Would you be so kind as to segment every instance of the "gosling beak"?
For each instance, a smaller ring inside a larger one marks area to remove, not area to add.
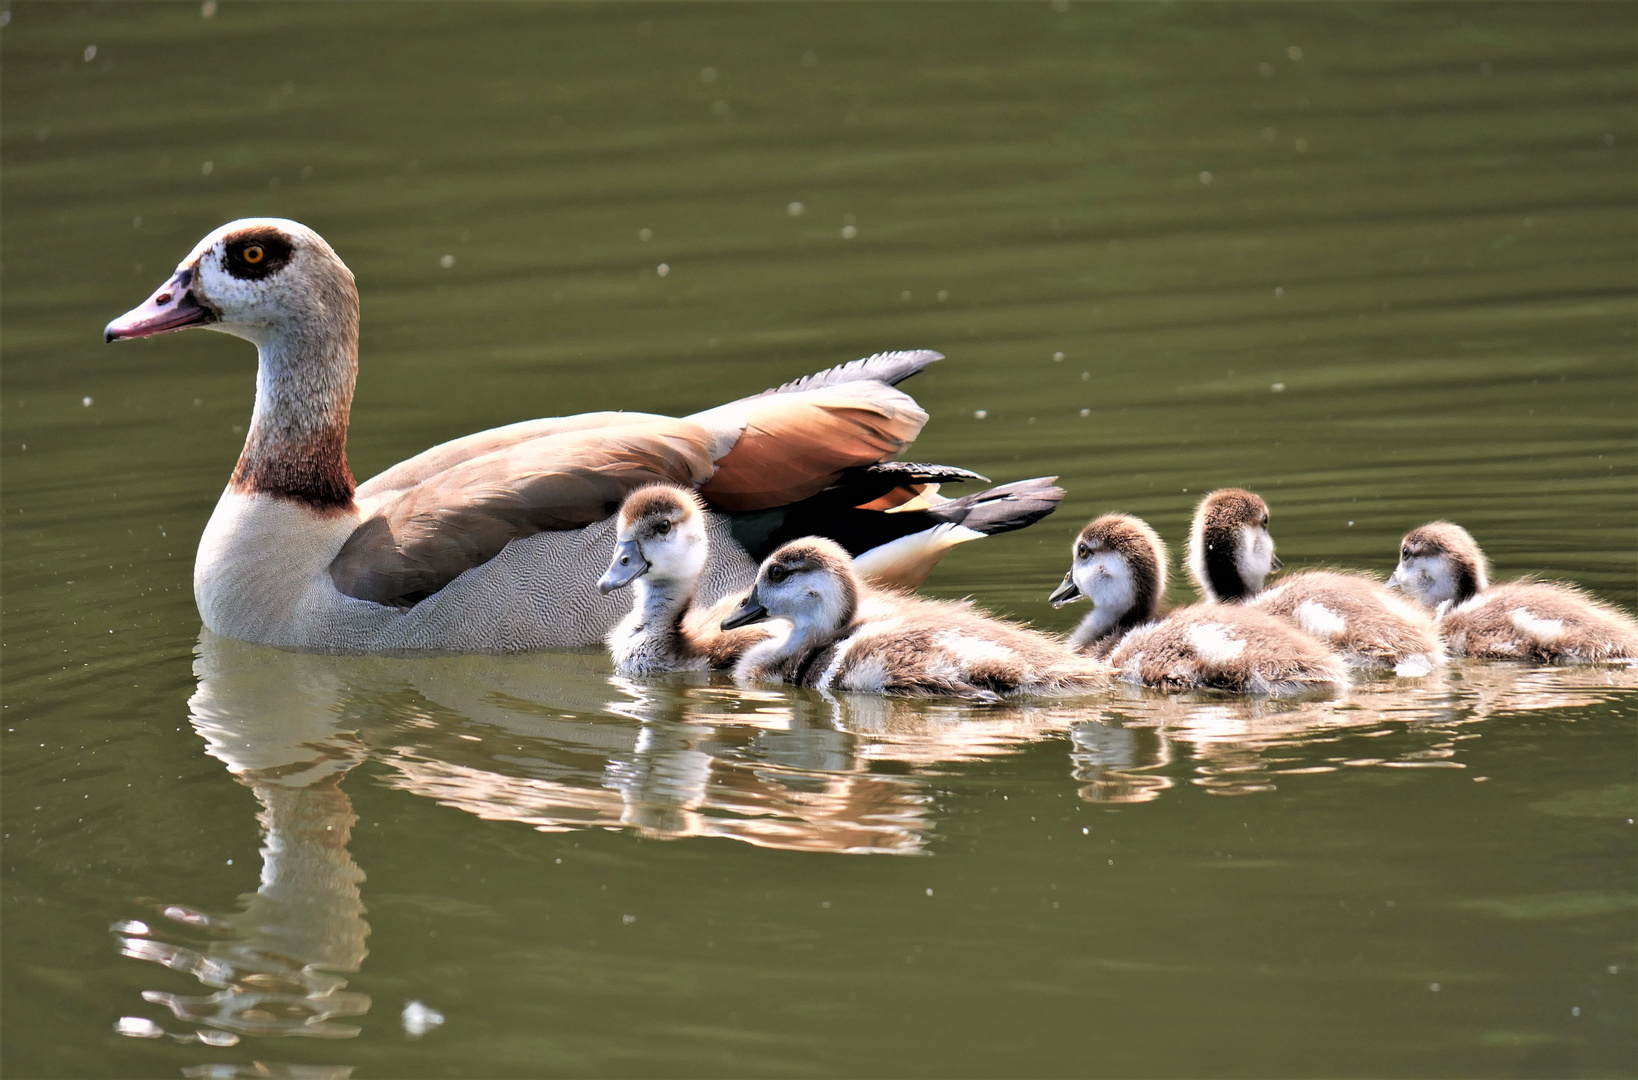
[[[195,271],[191,266],[177,271],[149,300],[109,323],[105,329],[105,342],[146,337],[215,321],[217,317],[214,311],[200,303],[191,287]]]
[[[644,574],[651,568],[643,557],[635,540],[618,542],[609,568],[599,581],[597,586],[601,594],[606,594],[623,587]]]
[[[758,622],[768,617],[769,613],[759,600],[756,589],[753,587],[737,608],[719,625],[722,630],[729,630]]]
[[[1064,579],[1051,593],[1048,598],[1049,603],[1056,609],[1082,598],[1083,594],[1074,580],[1071,573],[1066,573]]]
[[[1277,555],[1271,555],[1271,572],[1276,573],[1280,572],[1283,568],[1283,564]]]
[[[1403,587],[1403,579],[1400,570],[1396,568],[1395,572],[1384,583],[1386,588],[1395,591],[1401,591]]]

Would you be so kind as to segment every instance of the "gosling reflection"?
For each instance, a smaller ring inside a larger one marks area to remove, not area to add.
[[[1076,725],[1071,731],[1073,777],[1084,784],[1079,795],[1088,802],[1140,802],[1155,798],[1172,785],[1170,777],[1156,774],[1176,760],[1171,776],[1188,769],[1187,781],[1214,794],[1245,795],[1276,790],[1283,777],[1335,772],[1346,768],[1463,769],[1461,743],[1478,736],[1470,727],[1493,716],[1594,705],[1638,686],[1638,672],[1588,667],[1542,667],[1473,663],[1453,667],[1418,680],[1360,681],[1343,700],[1311,701],[1245,698],[1217,699],[1147,693],[1131,693],[1110,702],[1111,723]]]

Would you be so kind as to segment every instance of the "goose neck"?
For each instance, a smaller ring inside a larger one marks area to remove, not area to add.
[[[264,494],[299,502],[320,513],[351,508],[355,484],[346,459],[346,439],[357,368],[357,315],[322,326],[285,328],[259,335],[256,400],[246,441],[231,481],[234,488],[245,493]]]

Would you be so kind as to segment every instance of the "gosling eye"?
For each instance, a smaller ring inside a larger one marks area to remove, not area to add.
[[[666,535],[671,531],[672,525],[670,521],[666,520],[662,520],[656,526],[655,532],[659,535]]]
[[[1264,514],[1261,519],[1260,525],[1265,528],[1269,525],[1269,516],[1266,514]]]
[[[786,580],[789,575],[789,571],[783,566],[775,565],[768,568],[768,577],[770,581],[776,584],[781,583]]]
[[[1091,550],[1085,543],[1078,545],[1076,554],[1079,559],[1085,559],[1089,558],[1091,554]]]
[[[1402,560],[1408,560],[1412,557],[1410,548],[1406,546],[1401,549],[1400,555]]]

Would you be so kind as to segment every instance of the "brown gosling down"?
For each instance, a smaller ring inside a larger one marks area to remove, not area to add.
[[[1201,689],[1272,695],[1342,692],[1348,685],[1347,668],[1339,657],[1317,641],[1276,617],[1243,606],[1208,602],[1177,609],[1156,622],[1166,586],[1168,557],[1164,542],[1144,521],[1128,515],[1112,514],[1095,519],[1081,532],[1072,549],[1072,568],[1049,599],[1056,607],[1086,596],[1095,606],[1071,637],[1071,644],[1086,655],[1107,658],[1121,680],[1167,690]]]
[[[1478,658],[1568,663],[1638,663],[1638,620],[1568,584],[1527,580],[1491,584],[1487,558],[1469,533],[1458,525],[1440,521],[1422,526],[1403,537],[1399,563],[1389,583],[1437,612],[1438,628],[1452,654]]]
[[[616,549],[609,568],[597,584],[604,595],[631,584],[634,595],[632,611],[612,628],[606,640],[618,674],[629,675],[729,668],[748,647],[770,635],[768,627],[750,626],[733,630],[721,630],[721,621],[738,606],[744,592],[734,592],[710,605],[696,605],[696,593],[709,553],[703,501],[691,491],[664,483],[639,488],[625,498],[617,516]]]
[[[986,614],[967,603],[928,600],[864,584],[845,551],[830,540],[812,537],[787,543],[764,561],[752,590],[723,627],[732,628],[775,617],[787,623],[772,637],[747,649],[735,669],[736,680],[747,683],[778,681],[821,689],[912,696],[950,696],[986,702],[1017,694],[1056,695],[1083,692],[1108,686],[1108,666],[1076,655],[1061,640]]]
[[[1424,676],[1445,663],[1445,652],[1432,617],[1396,596],[1381,581],[1361,571],[1303,570],[1282,579],[1264,592],[1265,577],[1281,568],[1268,527],[1269,511],[1264,499],[1243,489],[1223,489],[1204,496],[1197,509],[1188,550],[1188,570],[1204,597],[1236,603],[1285,619],[1334,649],[1351,668],[1392,671],[1399,676]]]

